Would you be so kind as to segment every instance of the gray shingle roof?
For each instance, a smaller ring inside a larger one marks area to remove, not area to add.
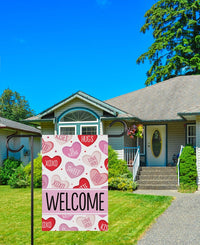
[[[122,95],[106,101],[105,102],[111,105],[119,108],[125,111],[130,114],[134,115],[142,120],[147,121],[178,120],[182,118],[176,113],[189,112],[200,112],[200,75],[192,75],[190,76],[181,76],[167,80],[163,82],[126,94]]]
[[[40,130],[30,126],[20,123],[7,119],[0,117],[0,128],[9,128],[13,129],[27,132],[32,133],[41,134],[41,131]]]

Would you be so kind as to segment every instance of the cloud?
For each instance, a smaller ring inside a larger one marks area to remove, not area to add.
[[[96,0],[96,1],[98,5],[103,7],[109,5],[110,5],[111,1],[110,3],[110,0]]]

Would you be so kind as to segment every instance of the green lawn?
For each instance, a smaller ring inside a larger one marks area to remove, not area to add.
[[[34,236],[35,240],[35,245],[50,244],[60,245],[71,244],[136,244],[137,240],[150,225],[170,204],[172,200],[172,197],[141,195],[125,192],[113,191],[109,191],[109,231],[105,232],[47,232],[41,231],[41,209],[42,205],[41,196],[41,189],[35,189],[34,202],[35,217],[34,224],[35,232]],[[15,244],[20,245],[30,244],[30,189],[12,189],[8,186],[0,186],[0,245],[11,245]]]

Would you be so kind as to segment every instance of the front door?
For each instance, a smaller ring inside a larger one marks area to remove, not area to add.
[[[146,139],[147,153],[146,159],[147,163],[147,166],[166,166],[166,125],[150,125],[152,126],[147,126],[147,135]]]

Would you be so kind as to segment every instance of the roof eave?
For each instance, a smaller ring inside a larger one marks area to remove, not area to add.
[[[39,114],[38,115],[39,119],[40,118],[54,111],[58,108],[69,102],[74,99],[77,98],[81,99],[95,106],[97,106],[103,110],[109,113],[114,116],[117,116],[119,112],[120,113],[122,113],[124,112],[119,109],[114,107],[105,102],[103,102],[91,96],[86,94],[81,91],[78,92],[72,95],[66,99],[56,104],[48,109],[44,111]],[[34,119],[33,121],[35,121]]]

